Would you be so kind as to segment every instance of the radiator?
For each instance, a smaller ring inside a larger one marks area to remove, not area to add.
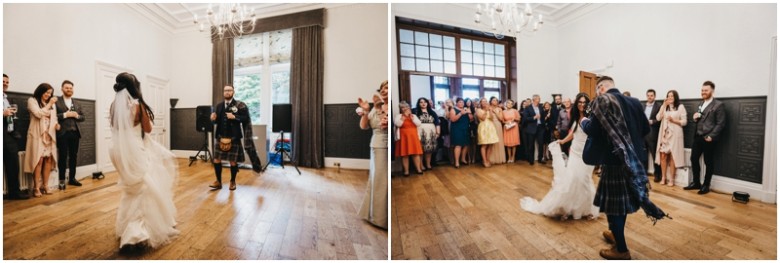
[[[24,167],[23,162],[24,164],[25,152],[23,151],[18,152],[19,162],[19,174],[16,175],[19,177],[20,186],[20,190],[26,190],[30,189],[34,187],[34,183],[32,178],[32,174],[25,174],[23,170]],[[59,182],[58,178],[58,174],[56,170],[51,172],[48,187],[50,191],[57,188]],[[7,188],[5,169],[3,171],[3,192],[4,194],[8,193]],[[55,169],[57,169],[55,163]]]

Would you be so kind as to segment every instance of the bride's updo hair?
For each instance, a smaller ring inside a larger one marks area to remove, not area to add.
[[[152,121],[154,120],[154,115],[152,110],[144,100],[141,92],[140,83],[134,75],[126,72],[118,74],[115,80],[116,82],[112,88],[117,92],[126,89],[131,96],[135,99],[138,99],[139,103],[144,106],[143,107]]]

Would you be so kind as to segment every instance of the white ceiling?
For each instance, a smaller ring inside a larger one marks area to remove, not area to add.
[[[200,19],[204,17],[210,4],[206,3],[133,3],[127,5],[167,31],[173,33],[187,32],[196,30],[193,21],[193,14],[197,14]],[[241,3],[249,8],[255,8],[255,13],[258,18],[269,17],[311,10],[320,8],[331,7],[337,4],[287,3]],[[216,4],[213,4],[213,9],[217,9]]]

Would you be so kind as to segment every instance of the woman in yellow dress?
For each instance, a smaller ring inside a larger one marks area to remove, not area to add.
[[[494,115],[486,110],[490,108],[486,98],[482,98],[480,101],[481,108],[477,110],[477,116],[480,121],[477,134],[478,140],[478,144],[481,145],[481,155],[483,160],[483,164],[486,168],[491,166],[489,158],[491,154],[493,144],[498,143],[499,139],[493,121]]]

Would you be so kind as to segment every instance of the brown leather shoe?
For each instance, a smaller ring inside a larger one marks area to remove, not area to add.
[[[613,234],[610,230],[606,230],[602,233],[606,242],[610,244],[616,244],[616,242]]]
[[[217,181],[214,181],[213,183],[209,185],[210,188],[215,189],[222,189],[222,183]]]
[[[602,249],[599,254],[602,257],[609,260],[631,260],[631,258],[630,251],[622,252],[618,252],[616,247],[612,247],[608,249]]]
[[[233,181],[230,182],[229,190],[231,190],[231,191],[236,189],[236,183]]]

